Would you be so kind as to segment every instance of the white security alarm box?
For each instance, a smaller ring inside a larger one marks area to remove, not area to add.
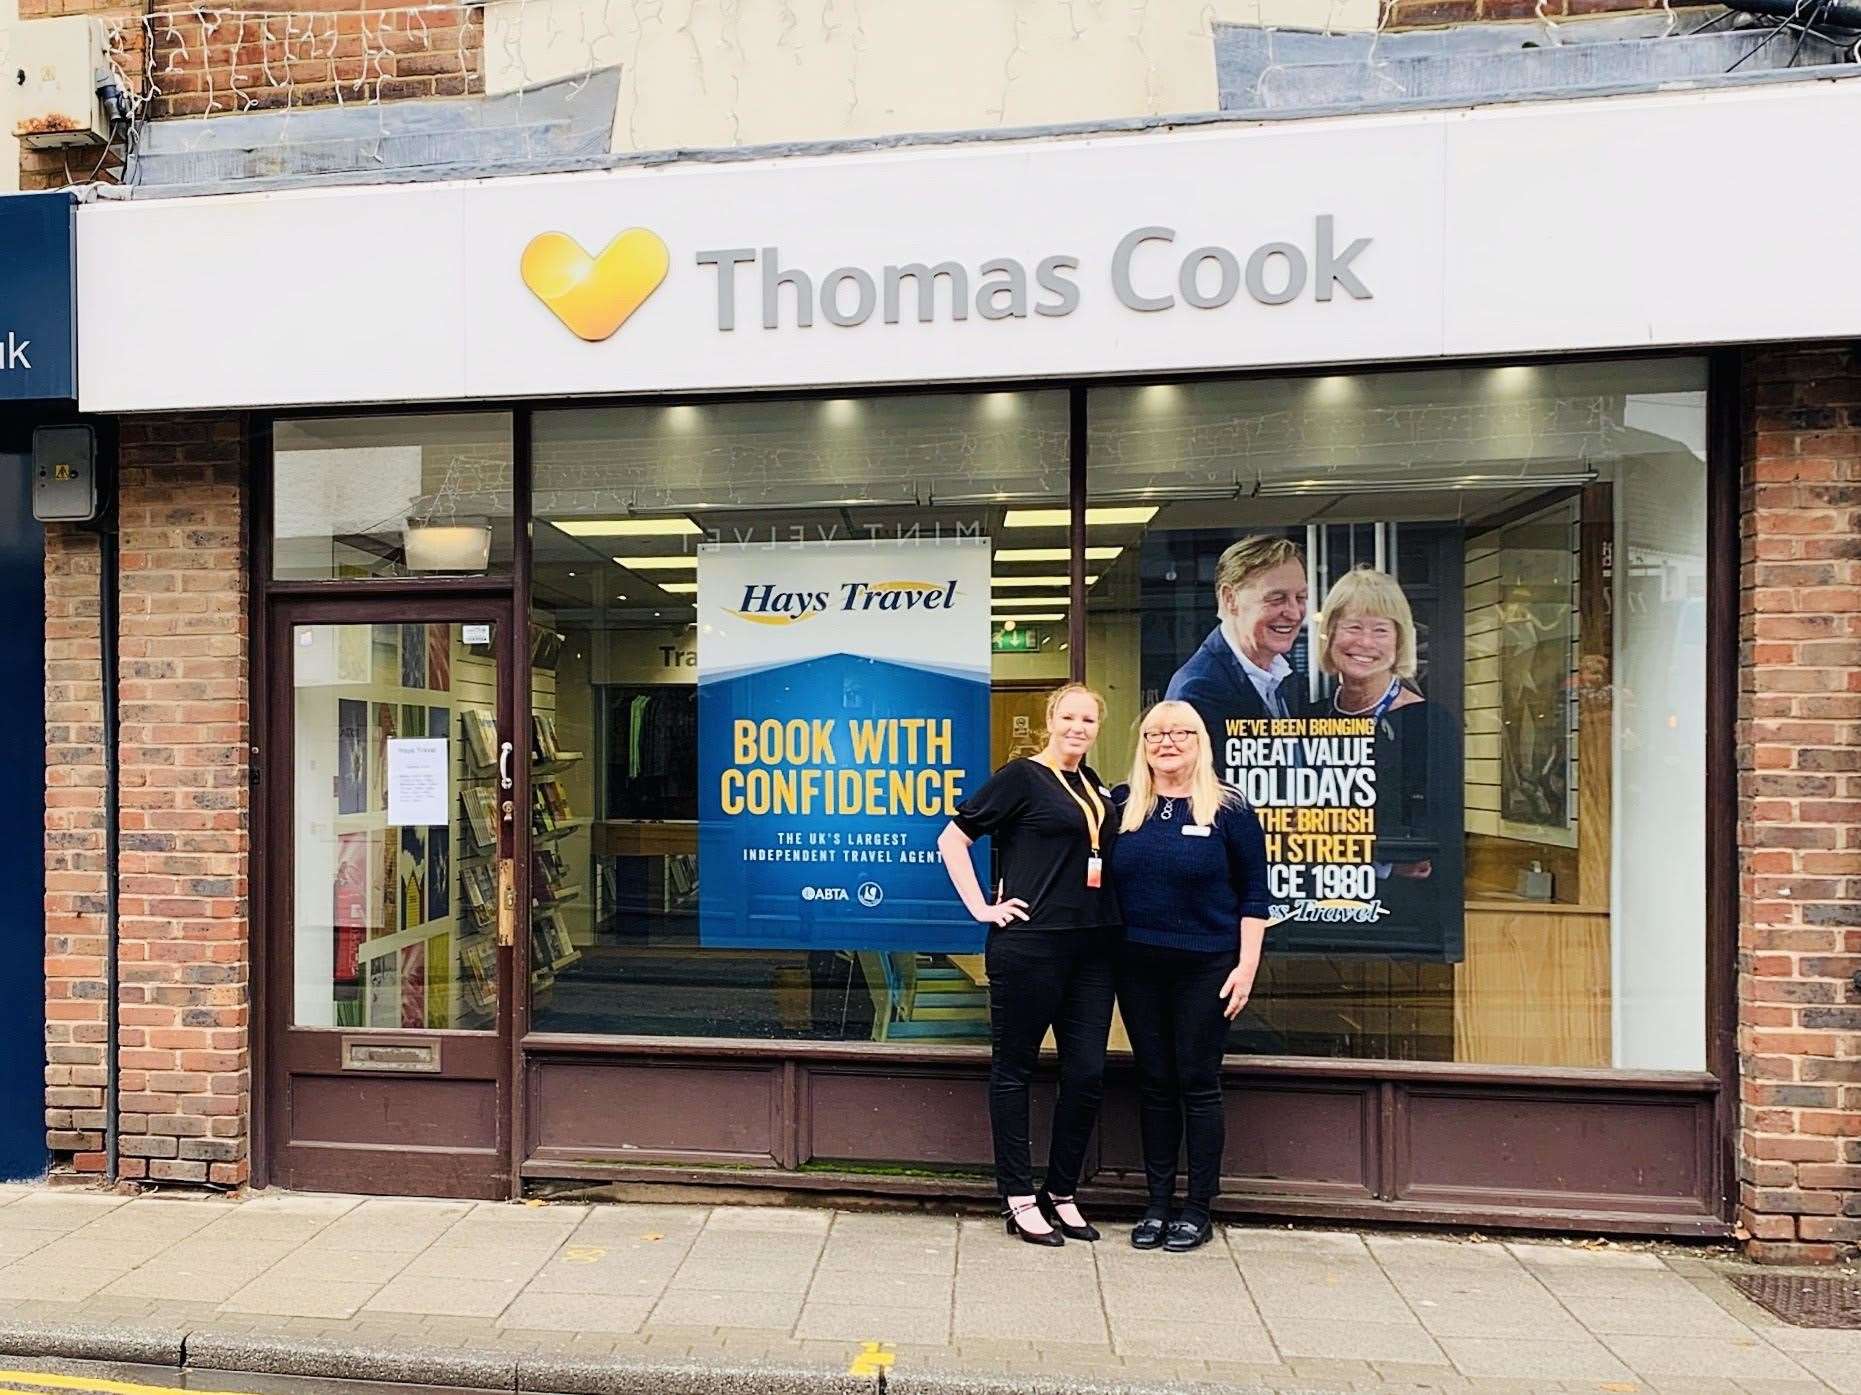
[[[6,85],[13,93],[14,135],[24,144],[37,148],[102,145],[109,137],[109,128],[97,96],[98,83],[107,73],[103,24],[84,15],[21,21],[12,27],[3,71]]]

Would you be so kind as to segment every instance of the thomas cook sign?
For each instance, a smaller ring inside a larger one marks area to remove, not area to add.
[[[1061,252],[1028,263],[1012,256],[988,259],[971,268],[958,260],[890,262],[876,269],[850,264],[822,272],[784,264],[779,247],[699,250],[696,264],[715,273],[716,328],[733,331],[743,316],[739,302],[746,299],[764,330],[813,327],[817,300],[822,322],[852,328],[877,318],[886,324],[968,319],[972,311],[981,320],[1067,317],[1080,308],[1085,259]],[[1201,310],[1219,309],[1233,302],[1244,287],[1248,299],[1263,305],[1281,305],[1305,295],[1326,302],[1339,290],[1352,299],[1369,300],[1373,294],[1353,266],[1372,241],[1359,236],[1339,251],[1334,216],[1320,214],[1307,247],[1288,241],[1267,241],[1241,253],[1220,244],[1200,245],[1172,258],[1176,229],[1161,225],[1142,226],[1126,233],[1104,259],[1109,291],[1125,309],[1146,313],[1169,311],[1179,304]]]
[[[723,161],[696,160],[563,174],[187,200],[80,209],[89,367],[97,354],[96,403],[121,412],[172,405],[284,407],[307,401],[398,403],[986,383],[1434,357],[1443,336],[1443,137],[1417,121],[1243,129]],[[394,262],[395,304],[414,310],[377,333],[379,285],[358,293],[344,279],[286,287],[295,315],[291,356],[243,354],[190,328],[207,281],[203,246],[244,265],[246,247],[273,248],[271,264],[383,266],[352,218],[393,227],[423,255]],[[108,305],[135,303],[139,317],[188,328],[177,356],[119,353]]]
[[[777,246],[702,249],[695,253],[695,267],[712,276],[716,331],[729,332],[758,323],[763,330],[917,322],[1070,317],[1081,306],[1086,258],[1061,252],[1028,261],[1007,255],[969,264],[957,259],[895,261],[872,267],[849,263],[825,270],[787,261]],[[1262,306],[1278,306],[1305,297],[1322,303],[1338,295],[1366,301],[1374,295],[1356,266],[1373,241],[1361,235],[1340,246],[1333,215],[1319,214],[1307,243],[1276,239],[1238,250],[1215,242],[1177,250],[1177,229],[1156,223],[1124,233],[1104,258],[1102,289],[1126,310],[1149,314],[1178,309],[1219,310],[1242,298]],[[570,237],[553,231],[540,234],[525,247],[520,268],[525,285],[577,336],[595,343],[611,337],[666,278],[671,257],[664,242],[648,229],[630,228],[618,233],[599,255],[591,257]]]

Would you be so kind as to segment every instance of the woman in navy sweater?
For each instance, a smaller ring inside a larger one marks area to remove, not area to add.
[[[1263,834],[1254,813],[1215,775],[1208,729],[1194,708],[1185,702],[1164,701],[1144,716],[1112,855],[1113,878],[1125,927],[1116,991],[1138,1071],[1141,1134],[1150,1204],[1130,1237],[1135,1247],[1192,1250],[1212,1237],[1211,1207],[1218,1187],[1224,1139],[1220,1070],[1228,1024],[1240,1013],[1252,992],[1267,924],[1266,856]],[[1171,1210],[1179,1141],[1187,1137],[1188,1195],[1180,1213]]]

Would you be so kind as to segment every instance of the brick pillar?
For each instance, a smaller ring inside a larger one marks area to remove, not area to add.
[[[120,566],[119,648],[120,886],[118,967],[120,1176],[234,1186],[248,1180],[250,1115],[248,855],[249,702],[247,568],[242,527],[245,427],[235,417],[147,417],[122,422],[118,495]],[[46,549],[47,683],[46,941],[48,1142],[59,1165],[91,1173],[103,1171],[105,884],[97,541],[92,533],[52,527]]]
[[[45,960],[46,1114],[47,1141],[56,1166],[94,1173],[103,1170],[105,1044],[104,961],[104,798],[98,591],[99,570],[97,536],[70,525],[49,525],[45,531]]]
[[[122,1173],[157,1180],[241,1185],[249,1174],[250,1056],[248,771],[250,746],[247,565],[242,532],[245,427],[236,416],[127,418],[121,436],[121,919],[120,946]]]
[[[1740,865],[1739,1042],[1741,1068],[1740,1217],[1754,1258],[1780,1262],[1827,1262],[1850,1252],[1861,1237],[1861,996],[1851,980],[1861,965],[1861,358],[1850,345],[1756,350],[1747,356],[1741,511],[1740,697],[1737,741]]]

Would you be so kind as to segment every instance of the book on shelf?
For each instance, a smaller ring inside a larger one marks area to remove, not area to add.
[[[484,861],[464,865],[461,874],[461,887],[464,902],[472,921],[479,926],[489,925],[495,916],[496,897],[495,882],[490,865]]]
[[[532,934],[542,959],[553,966],[568,962],[579,956],[567,928],[557,911],[552,908],[541,908],[532,913]]]
[[[493,792],[484,786],[474,786],[460,791],[466,817],[466,831],[477,852],[481,854],[496,848],[498,825],[497,805]]]
[[[559,825],[568,822],[571,817],[571,811],[566,794],[559,781],[551,779],[538,783],[535,787],[541,794],[555,823]]]
[[[552,850],[544,849],[533,854],[532,869],[532,898],[541,904],[552,904],[560,900],[567,883],[567,869]]]
[[[461,984],[468,1007],[477,1012],[489,1011],[495,1007],[495,961],[493,948],[488,942],[481,941],[460,946]]]
[[[481,770],[494,768],[497,761],[497,744],[495,722],[491,714],[483,709],[467,707],[461,709],[460,715],[466,745],[471,765]]]

